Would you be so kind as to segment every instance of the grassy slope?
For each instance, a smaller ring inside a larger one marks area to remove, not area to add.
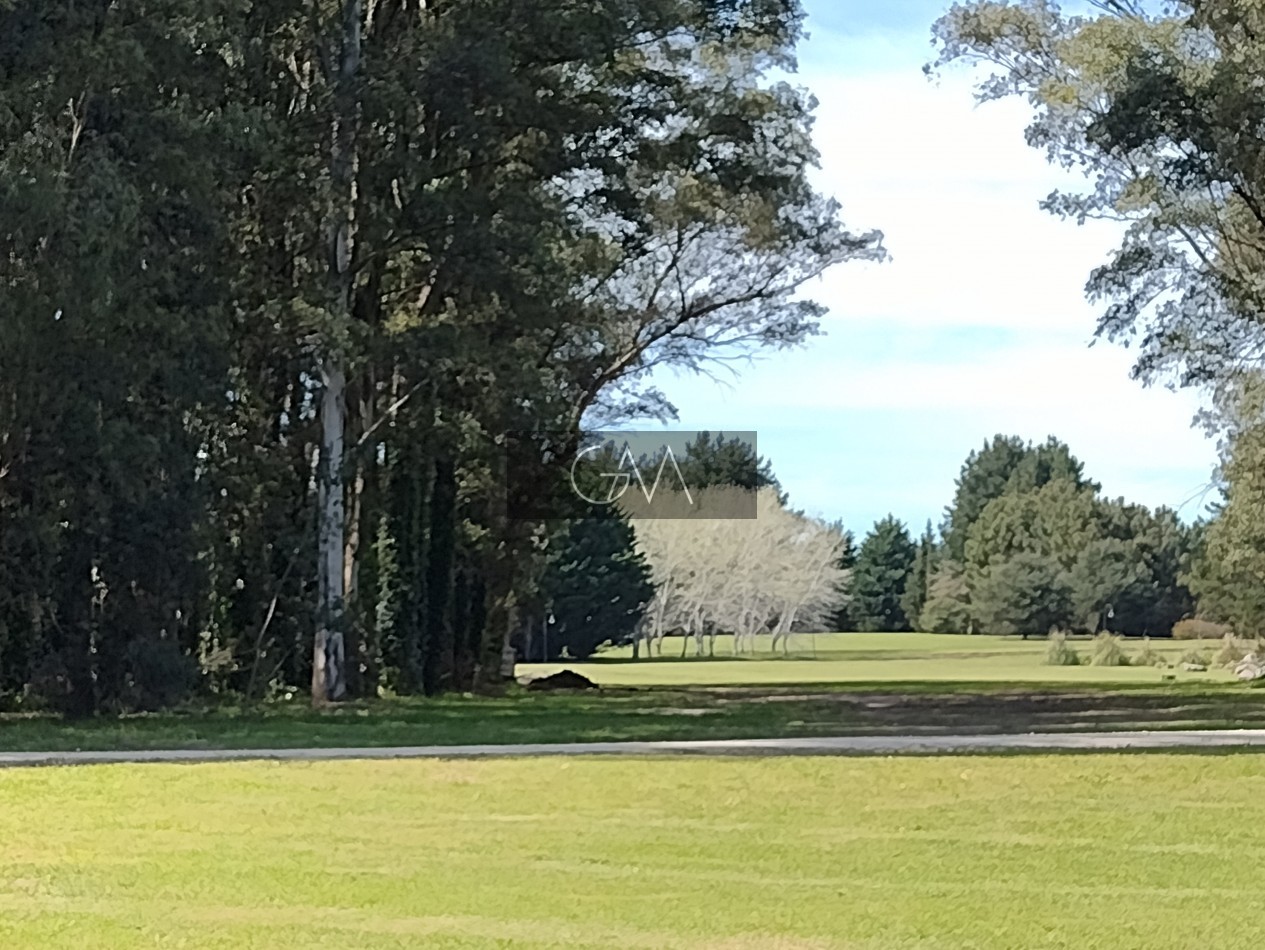
[[[0,772],[0,945],[16,947],[383,948],[872,948],[1231,948],[1255,946],[1258,882],[1265,869],[1265,827],[1251,819],[1265,793],[1265,756],[1041,756],[964,758],[326,763],[309,765],[133,766]]]

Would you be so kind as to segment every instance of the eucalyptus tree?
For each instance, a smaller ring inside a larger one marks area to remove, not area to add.
[[[129,5],[0,3],[0,421],[0,676],[9,690],[41,678],[64,709],[82,713],[129,704],[130,685],[149,678],[148,659],[187,648],[200,620],[204,582],[196,554],[207,502],[198,453],[207,427],[226,402],[225,297],[232,246],[224,222],[238,172],[231,147],[236,119],[224,98],[226,64],[198,54],[219,36],[216,3],[169,0],[146,12]],[[147,653],[132,646],[141,637],[152,647]]]
[[[505,518],[503,433],[519,429],[578,431],[598,420],[671,415],[671,405],[647,381],[663,365],[703,372],[770,347],[799,345],[815,334],[822,309],[799,295],[803,283],[839,262],[883,255],[877,234],[847,232],[833,203],[810,187],[812,97],[771,74],[790,68],[803,17],[797,4],[744,0],[620,0],[535,6],[509,2],[382,0],[158,0],[150,6],[0,3],[0,76],[6,347],[0,347],[0,502],[5,664],[28,668],[56,630],[77,630],[65,656],[91,656],[100,618],[126,602],[141,546],[183,550],[166,576],[141,583],[153,633],[176,629],[217,687],[256,695],[308,676],[314,703],[375,690],[384,677],[427,692],[494,682],[518,606],[540,581],[539,526]],[[136,529],[137,547],[109,555],[107,524]],[[67,455],[59,431],[96,430]],[[76,367],[73,387],[53,384],[52,364]]]
[[[1124,238],[1110,260],[1090,274],[1086,293],[1104,306],[1097,333],[1105,338],[1141,342],[1135,373],[1146,381],[1170,378],[1225,394],[1245,372],[1258,369],[1265,344],[1260,317],[1265,305],[1265,181],[1259,132],[1265,113],[1258,87],[1265,78],[1260,6],[1250,0],[1145,3],[1126,0],[1094,3],[1092,15],[1072,16],[1041,0],[1016,3],[984,2],[955,5],[934,27],[940,50],[937,67],[956,62],[984,63],[991,73],[978,87],[981,99],[1023,96],[1034,109],[1026,139],[1060,166],[1083,171],[1091,182],[1081,193],[1055,192],[1043,204],[1052,213],[1080,222],[1098,218],[1124,224]]]

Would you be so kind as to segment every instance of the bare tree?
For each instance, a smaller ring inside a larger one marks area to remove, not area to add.
[[[754,652],[759,634],[772,632],[771,648],[787,650],[791,631],[821,625],[836,606],[848,574],[838,566],[844,538],[838,529],[787,510],[779,503],[775,489],[763,489],[757,497],[756,518],[662,518],[638,522],[637,542],[650,565],[658,591],[649,611],[649,637],[661,646],[662,638],[671,630],[683,631],[683,657],[692,638],[697,656],[706,648],[714,654],[715,636],[722,631],[732,634],[734,653]]]

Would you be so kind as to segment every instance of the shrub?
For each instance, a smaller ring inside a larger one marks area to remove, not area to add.
[[[1205,639],[1221,639],[1232,633],[1230,626],[1194,618],[1181,620],[1172,627],[1172,638],[1182,640]]]
[[[1046,657],[1047,665],[1064,666],[1079,666],[1081,661],[1079,654],[1067,641],[1066,634],[1059,632],[1050,634]]]
[[[84,699],[76,694],[73,682],[72,671],[62,653],[54,652],[46,655],[35,663],[23,694],[23,706],[33,710],[48,711],[68,716],[84,713]]]
[[[1212,656],[1208,650],[1199,650],[1191,649],[1182,654],[1180,661],[1183,664],[1194,664],[1207,667],[1212,665]]]
[[[175,641],[170,639],[145,639],[132,641],[127,648],[125,658],[127,673],[125,703],[127,707],[142,711],[155,711],[176,705],[189,697],[197,683],[199,672],[196,659],[181,649]]]
[[[1257,652],[1259,648],[1255,641],[1237,638],[1231,634],[1226,634],[1215,658],[1215,663],[1220,666],[1227,666],[1232,667],[1249,654]]]
[[[1118,667],[1130,665],[1131,661],[1123,646],[1123,637],[1104,631],[1096,636],[1090,665],[1102,667]]]
[[[1168,663],[1164,655],[1153,647],[1149,638],[1144,636],[1142,649],[1133,658],[1134,665],[1141,666],[1148,666],[1160,668],[1166,668]]]

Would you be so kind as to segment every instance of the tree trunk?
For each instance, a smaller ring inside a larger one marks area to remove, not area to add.
[[[345,502],[342,469],[344,440],[346,379],[341,362],[331,361],[322,366],[323,391],[321,408],[322,436],[318,476],[319,524],[318,547],[318,618],[314,646],[311,693],[315,705],[342,699],[346,692],[344,627],[345,615],[345,583],[344,566]]]
[[[426,696],[437,696],[445,683],[452,681],[456,662],[454,640],[448,620],[449,600],[452,584],[453,563],[455,554],[457,485],[455,464],[448,457],[441,457],[436,460],[429,509],[429,540],[426,569],[426,602],[423,633],[422,688]]]
[[[344,615],[347,621],[342,628],[345,641],[345,687],[352,696],[363,695],[363,687],[359,680],[364,648],[361,635],[359,618],[363,616],[359,599],[359,578],[364,514],[365,468],[363,462],[357,461],[348,494],[343,564],[344,598]]]
[[[346,419],[347,359],[331,341],[320,367],[323,389],[321,408],[322,436],[318,486],[320,513],[318,540],[318,620],[314,646],[311,692],[314,705],[343,699],[346,692],[345,645],[344,639],[345,607],[344,557],[345,509],[343,474]],[[335,79],[330,166],[331,199],[326,234],[329,275],[330,303],[329,319],[336,329],[344,328],[352,319],[353,267],[359,109],[358,87],[362,48],[362,0],[343,0],[341,11],[340,59]]]

